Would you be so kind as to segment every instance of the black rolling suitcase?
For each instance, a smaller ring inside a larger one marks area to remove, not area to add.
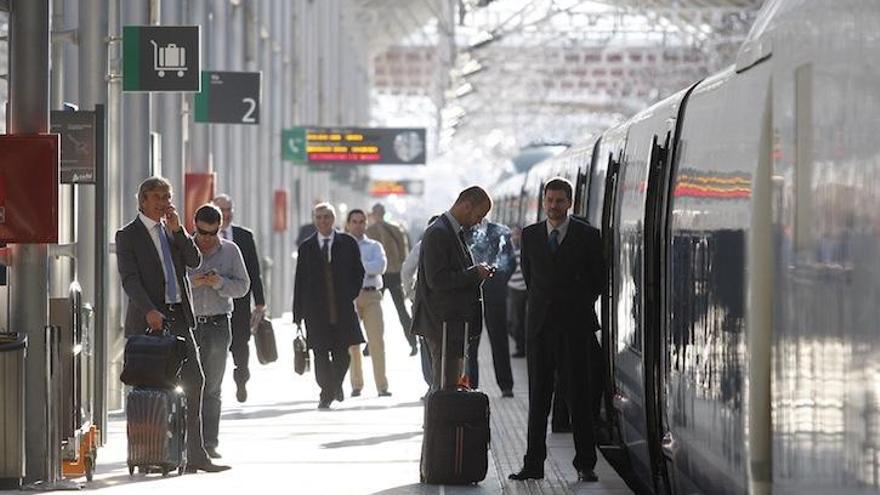
[[[136,387],[128,393],[126,408],[128,447],[128,463],[129,475],[133,474],[136,467],[145,473],[155,469],[164,476],[175,470],[182,474],[187,463],[186,448],[186,402],[184,394],[176,389]]]
[[[256,325],[254,331],[254,338],[257,357],[260,364],[267,364],[276,361],[278,356],[277,351],[276,341],[273,328],[271,322],[264,317]]]
[[[485,479],[488,467],[488,450],[490,438],[489,416],[490,412],[488,396],[482,392],[461,388],[454,390],[445,390],[445,382],[441,388],[431,394],[425,400],[424,435],[420,469],[422,482],[433,484],[451,484],[460,485],[477,483]],[[442,369],[446,370],[446,322],[443,326]],[[467,337],[468,327],[465,323],[465,349],[463,362],[467,362]],[[446,382],[444,373],[441,381]]]

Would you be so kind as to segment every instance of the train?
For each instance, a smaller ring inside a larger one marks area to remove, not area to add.
[[[607,367],[601,378],[606,392],[598,427],[602,438],[600,449],[637,492],[659,494],[860,494],[880,492],[880,125],[880,4],[875,0],[767,0],[731,66],[684,89],[623,122],[493,187],[495,220],[515,227],[542,221],[542,185],[553,176],[566,177],[576,186],[573,212],[601,230],[607,264],[607,294],[597,302],[602,324],[599,336]]]

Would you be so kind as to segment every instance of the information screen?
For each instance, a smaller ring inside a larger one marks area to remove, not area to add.
[[[298,164],[316,165],[321,164],[389,164],[424,165],[426,160],[425,128],[308,128],[302,127],[285,130],[282,135],[284,158]]]

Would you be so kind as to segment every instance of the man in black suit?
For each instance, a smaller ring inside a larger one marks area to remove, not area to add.
[[[321,388],[318,409],[327,410],[334,399],[341,402],[343,398],[342,383],[350,365],[349,346],[365,343],[354,302],[360,293],[365,272],[362,263],[358,243],[352,236],[335,230],[334,225],[336,217],[335,210],[329,203],[320,203],[314,207],[313,216],[317,231],[299,246],[295,278],[293,309],[293,322],[298,325],[305,321],[308,346],[314,352],[316,380]]]
[[[126,336],[140,335],[147,331],[160,331],[164,326],[172,333],[185,338],[187,346],[187,358],[182,371],[182,383],[187,401],[187,472],[200,471],[215,472],[226,470],[230,467],[213,464],[208,457],[203,443],[201,414],[204,376],[192,332],[195,322],[192,306],[192,294],[185,268],[197,268],[201,262],[199,250],[181,224],[175,207],[171,202],[171,184],[163,177],[150,177],[140,184],[138,194],[140,211],[135,219],[116,233],[116,251],[118,270],[124,290],[129,297],[124,327]]]
[[[247,398],[246,384],[250,377],[249,366],[249,342],[251,335],[251,325],[252,317],[261,318],[265,313],[265,299],[259,259],[252,232],[246,228],[233,224],[234,214],[234,202],[228,195],[222,194],[214,198],[213,202],[222,212],[222,222],[220,233],[222,239],[234,242],[239,248],[243,257],[250,282],[250,290],[246,295],[240,298],[234,299],[234,309],[231,320],[232,332],[232,342],[230,348],[235,366],[233,377],[237,387],[236,397],[239,402],[245,402]],[[251,313],[251,298],[254,304],[254,314]]]
[[[576,453],[573,463],[580,481],[598,481],[594,471],[596,458],[591,391],[602,377],[591,375],[591,360],[598,359],[599,351],[594,332],[600,327],[594,308],[595,302],[604,289],[604,265],[599,231],[585,222],[567,214],[572,202],[572,184],[565,179],[553,178],[544,187],[543,207],[548,220],[525,227],[522,236],[522,270],[528,292],[528,310],[526,332],[526,346],[529,382],[529,401],[527,447],[523,468],[508,477],[513,480],[537,479],[543,478],[546,455],[546,430],[554,389],[554,375],[557,370],[566,377],[566,393],[570,411]]]
[[[428,227],[422,239],[413,313],[412,333],[426,338],[433,362],[433,391],[441,388],[443,373],[446,377],[445,388],[455,388],[463,355],[465,321],[469,324],[469,337],[473,340],[482,330],[481,283],[493,275],[493,270],[485,263],[475,264],[465,241],[465,232],[481,221],[491,209],[492,203],[486,191],[479,187],[473,186],[461,192],[453,206]],[[441,370],[442,341],[442,328],[445,321],[448,327],[447,346],[447,361],[458,365],[448,365],[446,370]]]

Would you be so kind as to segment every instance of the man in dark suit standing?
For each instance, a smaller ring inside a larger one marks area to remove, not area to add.
[[[465,232],[481,221],[491,209],[492,202],[485,190],[475,185],[462,191],[453,206],[428,227],[422,239],[413,314],[412,333],[425,337],[431,354],[433,365],[433,390],[441,389],[442,373],[446,373],[446,388],[456,387],[463,354],[465,322],[469,323],[469,338],[475,338],[482,330],[481,283],[493,275],[493,270],[485,263],[475,264],[465,241]],[[458,365],[448,365],[446,370],[441,370],[442,341],[443,322],[447,322],[447,361]]]
[[[354,302],[360,293],[365,273],[357,241],[352,236],[334,230],[336,215],[334,207],[328,203],[320,203],[314,207],[313,216],[317,231],[299,246],[295,279],[293,309],[293,322],[298,325],[305,320],[307,343],[314,354],[316,379],[321,389],[318,409],[327,410],[334,399],[341,402],[344,398],[342,384],[350,363],[349,346],[365,343]]]
[[[599,376],[590,376],[590,363],[600,355],[594,332],[600,327],[594,308],[595,302],[603,291],[605,271],[599,231],[585,222],[568,215],[572,202],[572,184],[563,178],[553,178],[544,187],[543,207],[548,220],[525,227],[522,236],[522,271],[528,291],[528,310],[526,330],[526,345],[529,385],[529,399],[527,449],[522,470],[509,476],[511,480],[543,479],[546,454],[546,430],[554,389],[554,375],[557,370],[567,378],[566,393],[570,411],[576,453],[573,462],[579,481],[597,481],[594,469],[597,460],[594,433],[591,389],[598,385]]]
[[[220,237],[225,240],[234,242],[239,248],[243,257],[250,282],[250,290],[244,297],[234,299],[234,309],[231,320],[232,332],[232,342],[230,348],[235,366],[233,377],[237,387],[236,397],[239,402],[245,402],[247,398],[246,384],[250,377],[249,366],[249,342],[251,335],[251,317],[260,318],[266,313],[263,283],[261,276],[261,269],[253,234],[250,230],[234,224],[234,202],[228,195],[222,194],[214,198],[213,203],[221,210],[222,218]],[[251,298],[254,305],[253,316],[251,312]]]
[[[230,468],[211,463],[205,449],[202,434],[202,400],[204,376],[192,332],[195,322],[192,305],[192,294],[185,268],[197,268],[201,262],[199,250],[181,224],[175,207],[171,202],[172,192],[170,183],[162,177],[150,177],[140,184],[138,194],[140,211],[135,219],[116,233],[116,250],[118,270],[124,290],[129,297],[124,328],[126,336],[140,335],[147,331],[161,331],[164,325],[171,333],[186,338],[187,358],[182,371],[182,383],[187,401],[187,471],[219,472]]]

